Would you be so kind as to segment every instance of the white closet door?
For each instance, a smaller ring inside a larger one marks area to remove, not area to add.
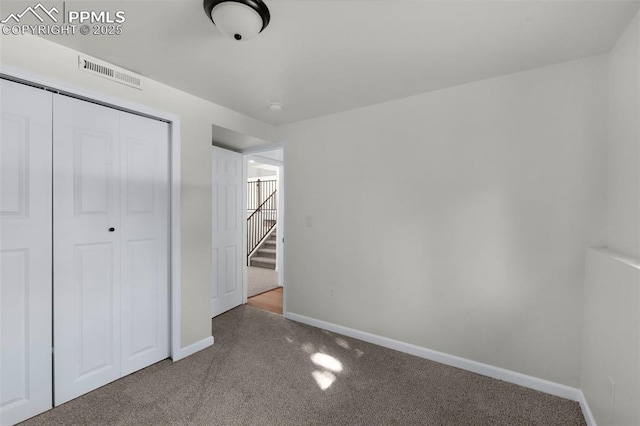
[[[121,304],[122,376],[169,357],[169,283],[168,279],[169,183],[169,127],[166,123],[126,113],[120,113],[121,169],[121,209],[122,275]]]
[[[212,162],[212,273],[212,296],[211,300],[212,316],[216,316],[241,304],[242,300],[242,269],[245,258],[242,251],[242,169],[242,155],[222,148],[213,147]]]
[[[0,424],[7,425],[14,424],[51,408],[52,403],[51,338],[51,227],[51,115],[52,93],[0,79],[1,126],[0,153]]]
[[[55,405],[63,403],[120,377],[121,368],[120,325],[120,185],[119,111],[60,95],[54,95],[54,283]]]

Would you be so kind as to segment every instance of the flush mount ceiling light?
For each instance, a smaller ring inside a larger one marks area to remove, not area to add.
[[[204,8],[207,15],[221,32],[226,36],[238,40],[247,40],[254,37],[268,26],[270,19],[270,14],[266,5],[260,0],[204,0]]]

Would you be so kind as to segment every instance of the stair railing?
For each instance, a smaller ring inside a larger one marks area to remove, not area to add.
[[[276,196],[277,190],[274,190],[258,207],[247,219],[247,264],[248,266],[250,257],[276,225],[277,221],[277,200]]]
[[[256,181],[247,181],[247,211],[254,211],[260,206],[265,199],[277,189],[277,180],[270,179],[266,180],[257,179]]]

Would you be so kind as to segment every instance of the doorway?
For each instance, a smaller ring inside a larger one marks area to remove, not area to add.
[[[284,148],[280,146],[252,150],[241,153],[214,145],[212,149],[212,267],[211,316],[215,317],[244,303],[282,315],[285,307],[283,246],[284,240]]]
[[[284,148],[273,149],[245,154],[245,168],[246,238],[245,287],[246,301],[248,305],[282,315],[284,310],[283,250],[284,196]]]

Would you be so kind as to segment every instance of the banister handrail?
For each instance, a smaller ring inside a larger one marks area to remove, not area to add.
[[[247,219],[247,266],[249,263],[249,258],[253,253],[262,243],[276,225],[277,221],[277,203],[276,198],[277,190],[274,190],[251,214]]]
[[[261,210],[263,206],[269,202],[273,196],[275,199],[275,195],[277,191],[278,190],[274,190],[261,205],[256,208],[253,213],[249,216],[247,220],[251,219],[257,212]]]

